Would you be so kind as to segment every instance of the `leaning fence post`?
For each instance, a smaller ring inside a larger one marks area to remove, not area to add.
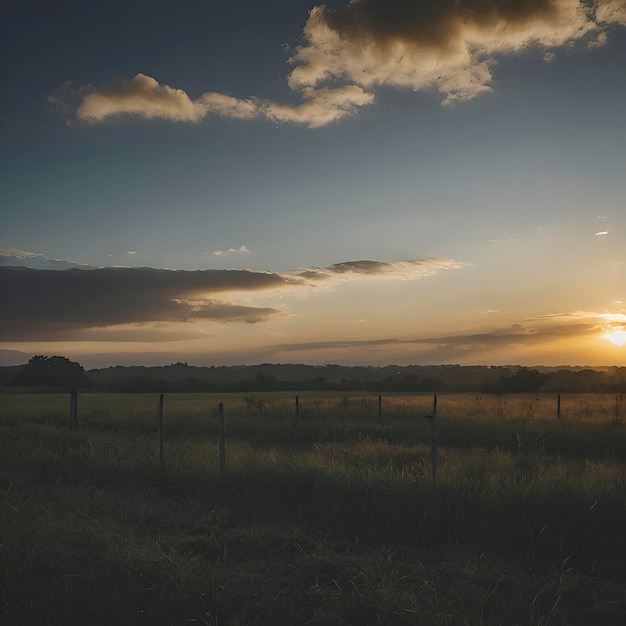
[[[77,430],[78,412],[78,394],[76,388],[71,388],[70,407],[70,428],[73,432]]]
[[[223,480],[225,473],[225,440],[224,417],[224,407],[221,401],[218,406],[218,459],[219,475]]]
[[[158,415],[159,439],[159,463],[160,471],[163,472],[164,470],[164,434],[163,417],[164,399],[164,395],[160,394],[159,402]]]

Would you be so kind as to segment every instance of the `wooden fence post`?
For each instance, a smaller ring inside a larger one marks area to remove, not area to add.
[[[382,420],[382,397],[380,394],[378,397],[378,422],[380,423]]]
[[[159,402],[158,415],[159,441],[159,463],[160,471],[163,472],[164,470],[164,432],[163,417],[164,399],[164,395],[160,394]]]
[[[296,421],[300,420],[299,419],[299,396],[296,395],[295,398],[295,405]]]
[[[434,488],[436,483],[437,467],[437,434],[436,427],[437,405],[437,395],[434,393],[433,402],[433,408],[432,415],[427,415],[426,417],[429,421],[430,438],[431,448],[430,452],[431,462],[432,484]]]
[[[78,394],[76,388],[71,388],[70,407],[70,427],[71,431],[76,431],[78,423]]]
[[[219,475],[222,480],[225,475],[225,439],[224,416],[224,407],[221,401],[218,406],[218,459]]]
[[[557,419],[560,419],[561,413],[561,394],[558,394],[557,399]]]

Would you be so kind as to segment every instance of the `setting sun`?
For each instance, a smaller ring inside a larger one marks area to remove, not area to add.
[[[626,344],[626,330],[619,330],[603,335],[603,338],[607,339],[612,343],[616,345],[621,346]]]

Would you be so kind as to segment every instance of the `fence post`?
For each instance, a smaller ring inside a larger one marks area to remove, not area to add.
[[[382,397],[380,394],[378,397],[378,422],[380,423],[382,420]]]
[[[560,419],[561,413],[561,394],[558,394],[557,399],[557,419]]]
[[[158,415],[159,441],[159,463],[160,471],[163,472],[164,470],[164,432],[163,417],[164,399],[164,395],[160,394],[159,402]]]
[[[295,403],[296,421],[300,420],[299,419],[299,396],[296,395],[295,398]]]
[[[616,403],[615,407],[616,421],[617,424],[620,424],[621,416],[621,408],[623,399],[623,395],[621,393],[617,393],[616,396]]]
[[[76,388],[71,388],[70,407],[70,427],[71,431],[77,431],[78,413],[78,394]]]
[[[430,438],[431,448],[430,452],[431,462],[432,484],[434,488],[436,483],[437,465],[437,434],[436,427],[437,405],[437,395],[434,393],[433,400],[433,406],[432,415],[427,415],[426,417],[429,421]]]
[[[218,459],[219,475],[222,480],[225,475],[225,439],[224,416],[224,407],[221,401],[218,406]]]

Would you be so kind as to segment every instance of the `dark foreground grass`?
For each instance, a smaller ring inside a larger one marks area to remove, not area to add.
[[[320,413],[295,423],[290,414],[246,401],[230,421],[226,477],[219,478],[213,427],[195,418],[181,397],[177,414],[169,414],[165,474],[160,474],[151,398],[133,397],[129,414],[121,414],[116,397],[101,396],[76,433],[69,432],[61,406],[48,411],[31,398],[7,400],[2,421],[0,479],[3,492],[0,549],[2,596],[0,619],[7,624],[233,624],[459,624],[614,625],[626,623],[626,521],[624,425],[591,418],[579,423],[540,422],[536,433],[526,421],[508,423],[483,415],[477,420],[451,415],[440,420],[442,445],[436,488],[432,487],[426,426],[399,414],[381,424],[354,411]],[[531,444],[516,452],[497,443],[521,432]]]

